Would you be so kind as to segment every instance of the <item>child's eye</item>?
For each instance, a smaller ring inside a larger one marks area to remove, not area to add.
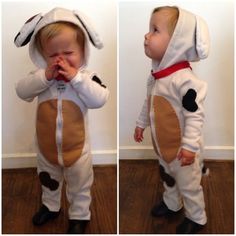
[[[158,33],[159,33],[159,29],[158,28],[154,28],[153,30],[154,34],[155,32]]]
[[[51,58],[53,58],[57,56],[57,54],[52,54],[48,56]]]
[[[74,52],[70,51],[66,51],[65,53],[66,55],[70,55]]]

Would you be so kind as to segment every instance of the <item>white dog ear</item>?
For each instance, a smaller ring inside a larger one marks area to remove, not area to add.
[[[34,16],[27,20],[20,30],[18,34],[16,36],[14,40],[14,42],[17,47],[21,47],[26,45],[30,40],[32,35],[33,35],[35,28],[38,23],[42,18],[42,14],[41,13]]]
[[[98,34],[95,30],[94,28],[87,17],[82,13],[76,10],[73,11],[73,12],[80,22],[84,29],[86,31],[91,42],[95,47],[99,49],[103,48],[103,44]]]
[[[203,19],[201,17],[197,16],[196,17],[196,48],[199,58],[202,59],[207,58],[209,53],[210,45],[210,38],[208,29],[207,25]]]

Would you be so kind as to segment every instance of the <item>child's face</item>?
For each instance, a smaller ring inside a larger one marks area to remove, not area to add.
[[[151,15],[149,32],[145,35],[145,39],[144,43],[145,53],[148,57],[152,59],[160,62],[165,53],[166,50],[171,37],[168,32],[168,25],[167,19],[168,19],[167,15],[168,13],[164,10],[162,10]]]
[[[46,61],[48,65],[51,65],[55,63],[58,59],[62,59],[67,62],[70,66],[76,68],[74,69],[78,69],[82,66],[84,58],[84,54],[83,47],[78,43],[77,39],[77,35],[74,29],[70,28],[71,27],[67,27],[62,29],[61,33],[50,39],[46,40],[42,40],[43,54]]]

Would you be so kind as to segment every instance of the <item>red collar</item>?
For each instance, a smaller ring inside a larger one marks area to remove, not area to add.
[[[170,75],[171,74],[179,70],[183,69],[188,68],[192,69],[188,61],[185,61],[178,63],[171,66],[160,71],[156,72],[152,72],[152,76],[156,79],[160,79]]]

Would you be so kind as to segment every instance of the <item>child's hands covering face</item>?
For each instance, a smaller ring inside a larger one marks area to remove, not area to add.
[[[196,153],[195,155],[195,153],[182,148],[179,153],[177,157],[180,161],[181,159],[181,166],[191,165],[193,162],[194,164],[195,158]]]
[[[45,71],[45,75],[47,80],[50,81],[56,78],[59,74],[58,70],[58,66],[56,62],[52,62],[54,63],[48,65]]]
[[[77,69],[70,65],[63,57],[58,57],[53,63],[47,67],[45,72],[47,80],[51,80],[56,78],[56,77],[60,75],[64,76],[67,80],[70,80],[74,78],[77,73]]]
[[[57,60],[58,69],[58,73],[63,76],[68,80],[70,80],[74,78],[77,73],[77,69],[70,65],[66,59],[65,61],[62,57],[58,57],[60,58]]]

